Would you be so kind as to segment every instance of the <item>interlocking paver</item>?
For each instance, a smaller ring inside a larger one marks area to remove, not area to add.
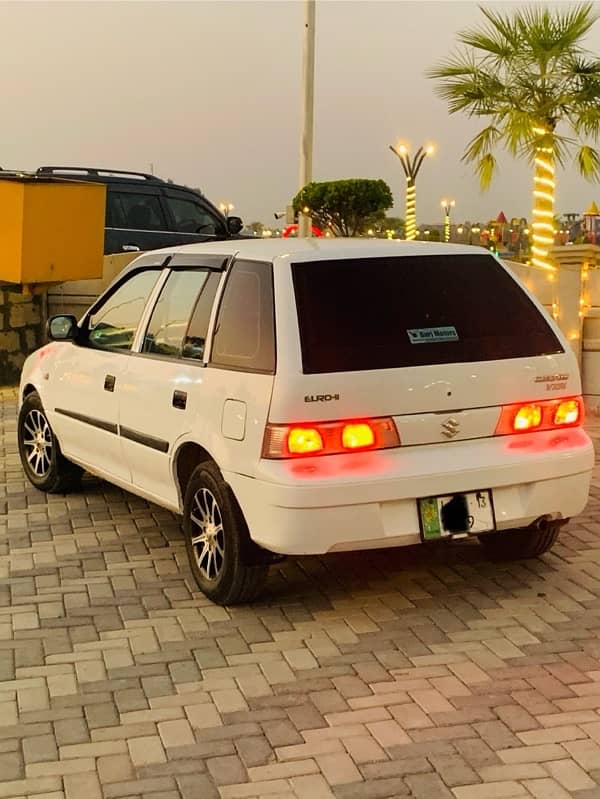
[[[44,496],[26,483],[19,465],[15,439],[15,391],[0,389],[0,739],[0,798],[89,799],[219,799],[270,796],[274,799],[387,799],[394,797],[473,799],[504,796],[591,799],[600,794],[600,653],[597,642],[600,589],[600,465],[595,473],[588,509],[565,529],[552,553],[535,562],[496,564],[485,562],[476,543],[469,540],[442,550],[414,548],[288,560],[275,568],[264,598],[247,607],[217,608],[192,587],[178,518],[97,479],[87,477],[79,494]],[[590,419],[591,434],[600,437],[600,422]]]
[[[571,792],[575,791],[595,788],[596,784],[577,763],[570,759],[555,761],[544,764],[550,775],[566,790]]]

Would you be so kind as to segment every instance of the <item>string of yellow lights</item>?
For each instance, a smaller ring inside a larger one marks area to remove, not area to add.
[[[533,265],[546,270],[554,270],[549,258],[549,249],[554,243],[555,230],[554,225],[554,201],[555,179],[554,156],[553,147],[536,147],[534,182],[534,201],[532,231],[532,257],[531,261]],[[545,128],[537,127],[532,131],[539,136],[544,136],[546,132]]]
[[[405,236],[407,240],[414,240],[416,237],[416,186],[414,180],[407,178],[406,203]]]

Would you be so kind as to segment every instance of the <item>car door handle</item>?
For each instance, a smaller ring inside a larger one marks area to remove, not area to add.
[[[184,410],[186,408],[187,398],[187,393],[183,391],[175,390],[173,394],[172,403],[173,407]]]
[[[115,376],[109,374],[105,376],[104,385],[104,391],[114,392],[116,380]]]

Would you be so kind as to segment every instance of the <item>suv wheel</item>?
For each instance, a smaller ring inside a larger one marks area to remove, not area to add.
[[[540,528],[529,528],[501,531],[481,535],[479,539],[486,555],[490,560],[501,561],[536,558],[550,550],[556,541],[564,521],[552,521]]]
[[[48,493],[64,493],[79,486],[83,469],[65,458],[62,454],[57,440],[48,421],[40,398],[37,392],[33,392],[24,399],[19,415],[17,428],[19,453],[24,471],[30,482],[37,488]]]
[[[193,574],[200,589],[208,598],[221,605],[228,605],[250,601],[258,595],[264,586],[268,573],[268,564],[256,556],[257,547],[252,543],[241,511],[216,465],[209,461],[199,465],[193,472],[186,490],[184,505],[184,528],[188,556]]]

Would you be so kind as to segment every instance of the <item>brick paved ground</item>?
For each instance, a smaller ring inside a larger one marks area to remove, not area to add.
[[[0,799],[234,799],[246,797],[277,799],[371,799],[411,796],[421,799],[491,799],[495,797],[600,798],[600,573],[599,474],[587,512],[571,524],[552,553],[540,560],[499,566],[483,561],[477,545],[469,543],[434,550],[414,549],[291,560],[275,569],[263,602],[228,610],[214,606],[194,590],[176,517],[94,479],[86,481],[84,493],[46,498],[23,479],[16,452],[14,391],[0,392],[3,417],[0,493]]]

